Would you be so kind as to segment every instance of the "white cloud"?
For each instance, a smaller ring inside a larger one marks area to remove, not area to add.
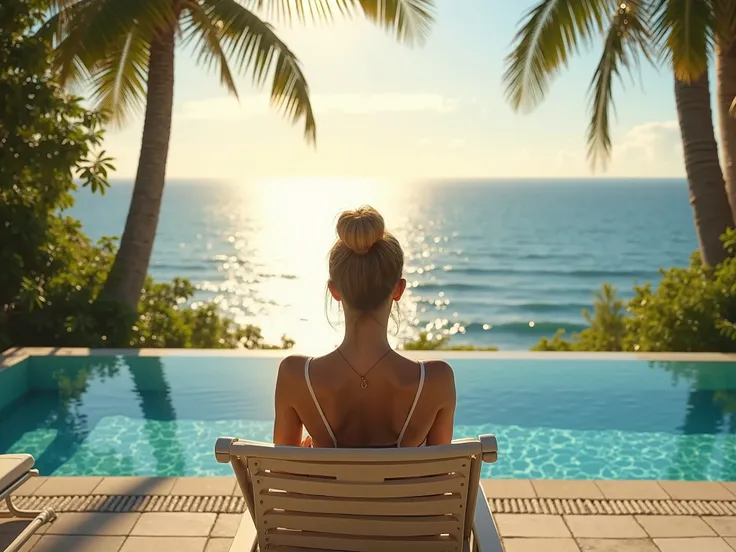
[[[619,158],[630,155],[642,156],[648,160],[655,161],[665,160],[672,155],[673,148],[676,152],[680,142],[679,125],[677,121],[661,121],[657,122],[649,122],[632,127],[624,136],[622,142],[613,145],[613,156]]]
[[[397,93],[386,93],[384,94],[312,94],[311,99],[312,105],[316,113],[327,113],[334,112],[346,114],[363,114],[385,112],[429,112],[446,113],[454,111],[458,108],[459,100],[455,98],[449,98],[438,94],[424,93],[407,94]],[[259,94],[243,97],[239,101],[232,97],[222,97],[184,102],[176,118],[200,120],[224,120],[229,121],[271,109],[268,96]]]
[[[611,173],[624,176],[678,177],[684,175],[684,161],[679,128],[679,123],[675,120],[655,121],[634,126],[618,141],[614,142],[612,153]]]

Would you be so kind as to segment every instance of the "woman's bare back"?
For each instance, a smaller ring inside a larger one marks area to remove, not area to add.
[[[276,426],[274,440],[279,444],[298,444],[301,440],[301,426],[297,437],[294,427],[303,425],[311,436],[315,447],[334,447],[333,439],[320,414],[321,409],[339,447],[381,447],[400,446],[407,447],[447,442],[451,439],[455,401],[454,375],[448,364],[442,361],[423,362],[424,378],[420,391],[421,370],[420,363],[407,359],[392,351],[365,376],[366,386],[362,387],[360,374],[352,370],[345,359],[337,351],[312,359],[302,356],[291,356],[283,361],[279,370],[276,395]],[[414,403],[416,398],[416,403],[401,440],[397,443]],[[309,360],[308,373],[316,403],[308,386],[305,369]],[[283,428],[283,435],[279,435],[279,425]]]

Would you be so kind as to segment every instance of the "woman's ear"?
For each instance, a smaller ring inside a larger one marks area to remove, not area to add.
[[[407,283],[405,279],[401,278],[397,283],[393,290],[392,299],[393,300],[398,302],[401,298],[406,289]]]
[[[336,288],[332,280],[328,280],[328,288],[331,295],[335,300],[339,302],[341,301],[341,297],[339,292]]]

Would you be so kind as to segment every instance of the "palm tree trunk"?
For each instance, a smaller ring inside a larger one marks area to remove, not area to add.
[[[727,254],[719,237],[733,224],[733,218],[726,194],[723,175],[718,156],[718,151],[713,128],[708,72],[706,69],[699,79],[689,83],[675,79],[675,95],[684,153],[686,171],[690,196],[702,260],[705,264],[713,266],[725,259]]]
[[[173,103],[175,31],[174,27],[162,31],[158,37],[151,42],[147,82],[147,100],[139,163],[131,202],[119,249],[102,293],[103,298],[119,301],[127,305],[136,312],[147,273],[156,233],[163,193],[171,129]]]
[[[731,106],[736,96],[736,40],[721,40],[716,49],[717,100],[721,143],[721,152],[727,193],[730,203],[733,218],[736,219],[736,118],[731,115]]]

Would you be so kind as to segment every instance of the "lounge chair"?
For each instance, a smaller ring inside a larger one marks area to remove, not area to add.
[[[12,494],[31,478],[38,476],[38,470],[33,469],[34,459],[30,454],[8,454],[0,456],[0,503],[3,499],[7,503],[8,512],[0,511],[0,517],[6,518],[10,517],[27,518],[34,518],[31,522],[11,543],[4,552],[17,552],[40,527],[56,518],[56,514],[52,508],[47,508],[41,511],[29,511],[16,508],[12,501]]]
[[[227,437],[218,439],[215,446],[216,460],[221,463],[231,463],[247,507],[230,552],[323,551],[383,552],[502,552],[501,542],[484,492],[479,483],[482,462],[496,462],[497,444],[494,436],[486,435],[476,439],[465,439],[443,446],[385,449],[317,449],[281,446],[245,441]]]

